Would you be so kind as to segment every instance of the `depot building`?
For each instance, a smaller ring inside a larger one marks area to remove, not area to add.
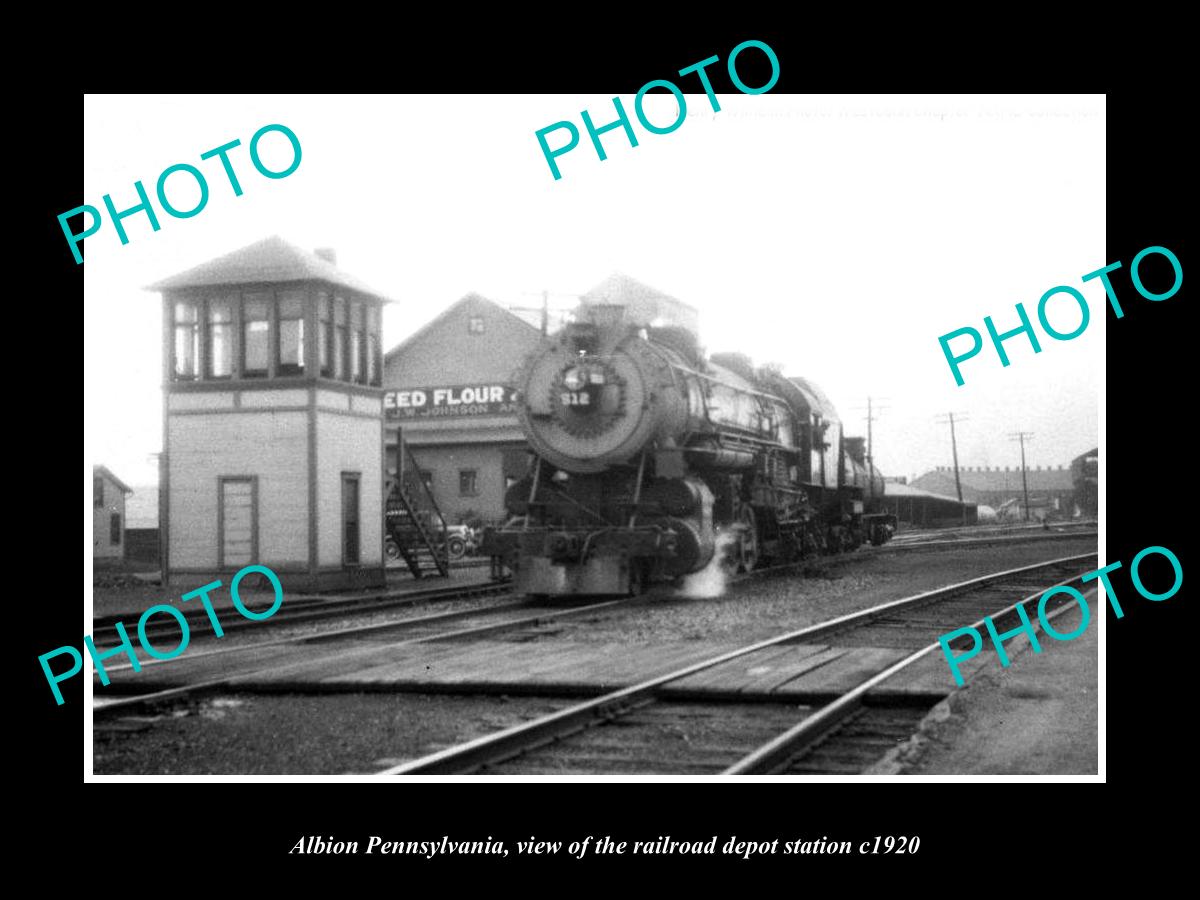
[[[159,481],[160,559],[166,583],[193,588],[213,580],[226,581],[245,565],[262,564],[277,573],[285,589],[376,586],[385,585],[381,314],[386,298],[337,266],[332,251],[309,252],[273,236],[151,285],[162,296],[163,332],[164,429]]]
[[[405,462],[399,434],[448,523],[455,524],[469,520],[495,524],[505,520],[504,495],[508,486],[526,474],[530,453],[517,417],[513,377],[523,360],[543,340],[540,329],[502,306],[475,293],[458,301],[385,355],[383,372],[385,437],[387,469],[393,476]]]

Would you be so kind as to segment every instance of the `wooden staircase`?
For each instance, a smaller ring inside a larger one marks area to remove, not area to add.
[[[398,435],[398,472],[396,477],[389,480],[385,510],[387,531],[415,578],[430,576],[447,576],[449,572],[445,522],[431,492],[421,477],[420,472],[402,435]]]

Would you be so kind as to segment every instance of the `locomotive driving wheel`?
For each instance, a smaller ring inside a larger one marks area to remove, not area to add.
[[[738,570],[742,572],[748,572],[753,570],[757,564],[759,557],[758,532],[756,518],[752,507],[748,504],[742,504],[737,517],[737,523],[739,527],[739,545],[737,550],[738,564]]]

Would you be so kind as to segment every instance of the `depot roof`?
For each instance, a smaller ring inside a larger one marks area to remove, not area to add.
[[[998,467],[968,467],[960,467],[960,482],[963,487],[982,492],[1020,492],[1023,488],[1021,467],[1013,467],[1003,470]],[[1044,491],[1048,490],[1069,491],[1074,489],[1073,472],[1060,466],[1056,469],[1038,467],[1026,469],[1026,482],[1030,491]],[[940,467],[915,479],[913,485],[926,489],[949,491],[954,486],[954,472],[952,467]]]
[[[104,465],[93,465],[93,476],[103,476],[116,485],[123,493],[130,494],[134,493],[133,489],[128,486]]]
[[[915,497],[932,498],[957,504],[959,501],[954,497],[914,487],[910,485],[887,481],[884,485],[884,495],[889,496]],[[967,502],[963,505],[976,506],[971,502]]]
[[[319,281],[365,294],[385,302],[394,302],[382,294],[315,253],[295,246],[275,235],[211,260],[148,286],[146,290],[161,291],[195,287],[260,283],[281,283],[307,281]]]

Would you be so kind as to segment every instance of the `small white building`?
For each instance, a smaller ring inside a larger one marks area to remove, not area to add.
[[[104,465],[94,465],[93,470],[93,559],[124,560],[126,519],[125,510],[125,496],[134,492]]]
[[[286,590],[385,585],[381,314],[383,297],[336,267],[332,251],[307,252],[274,236],[150,286],[163,295],[164,432],[160,471],[161,566],[168,585],[194,588],[255,563],[277,572]]]

